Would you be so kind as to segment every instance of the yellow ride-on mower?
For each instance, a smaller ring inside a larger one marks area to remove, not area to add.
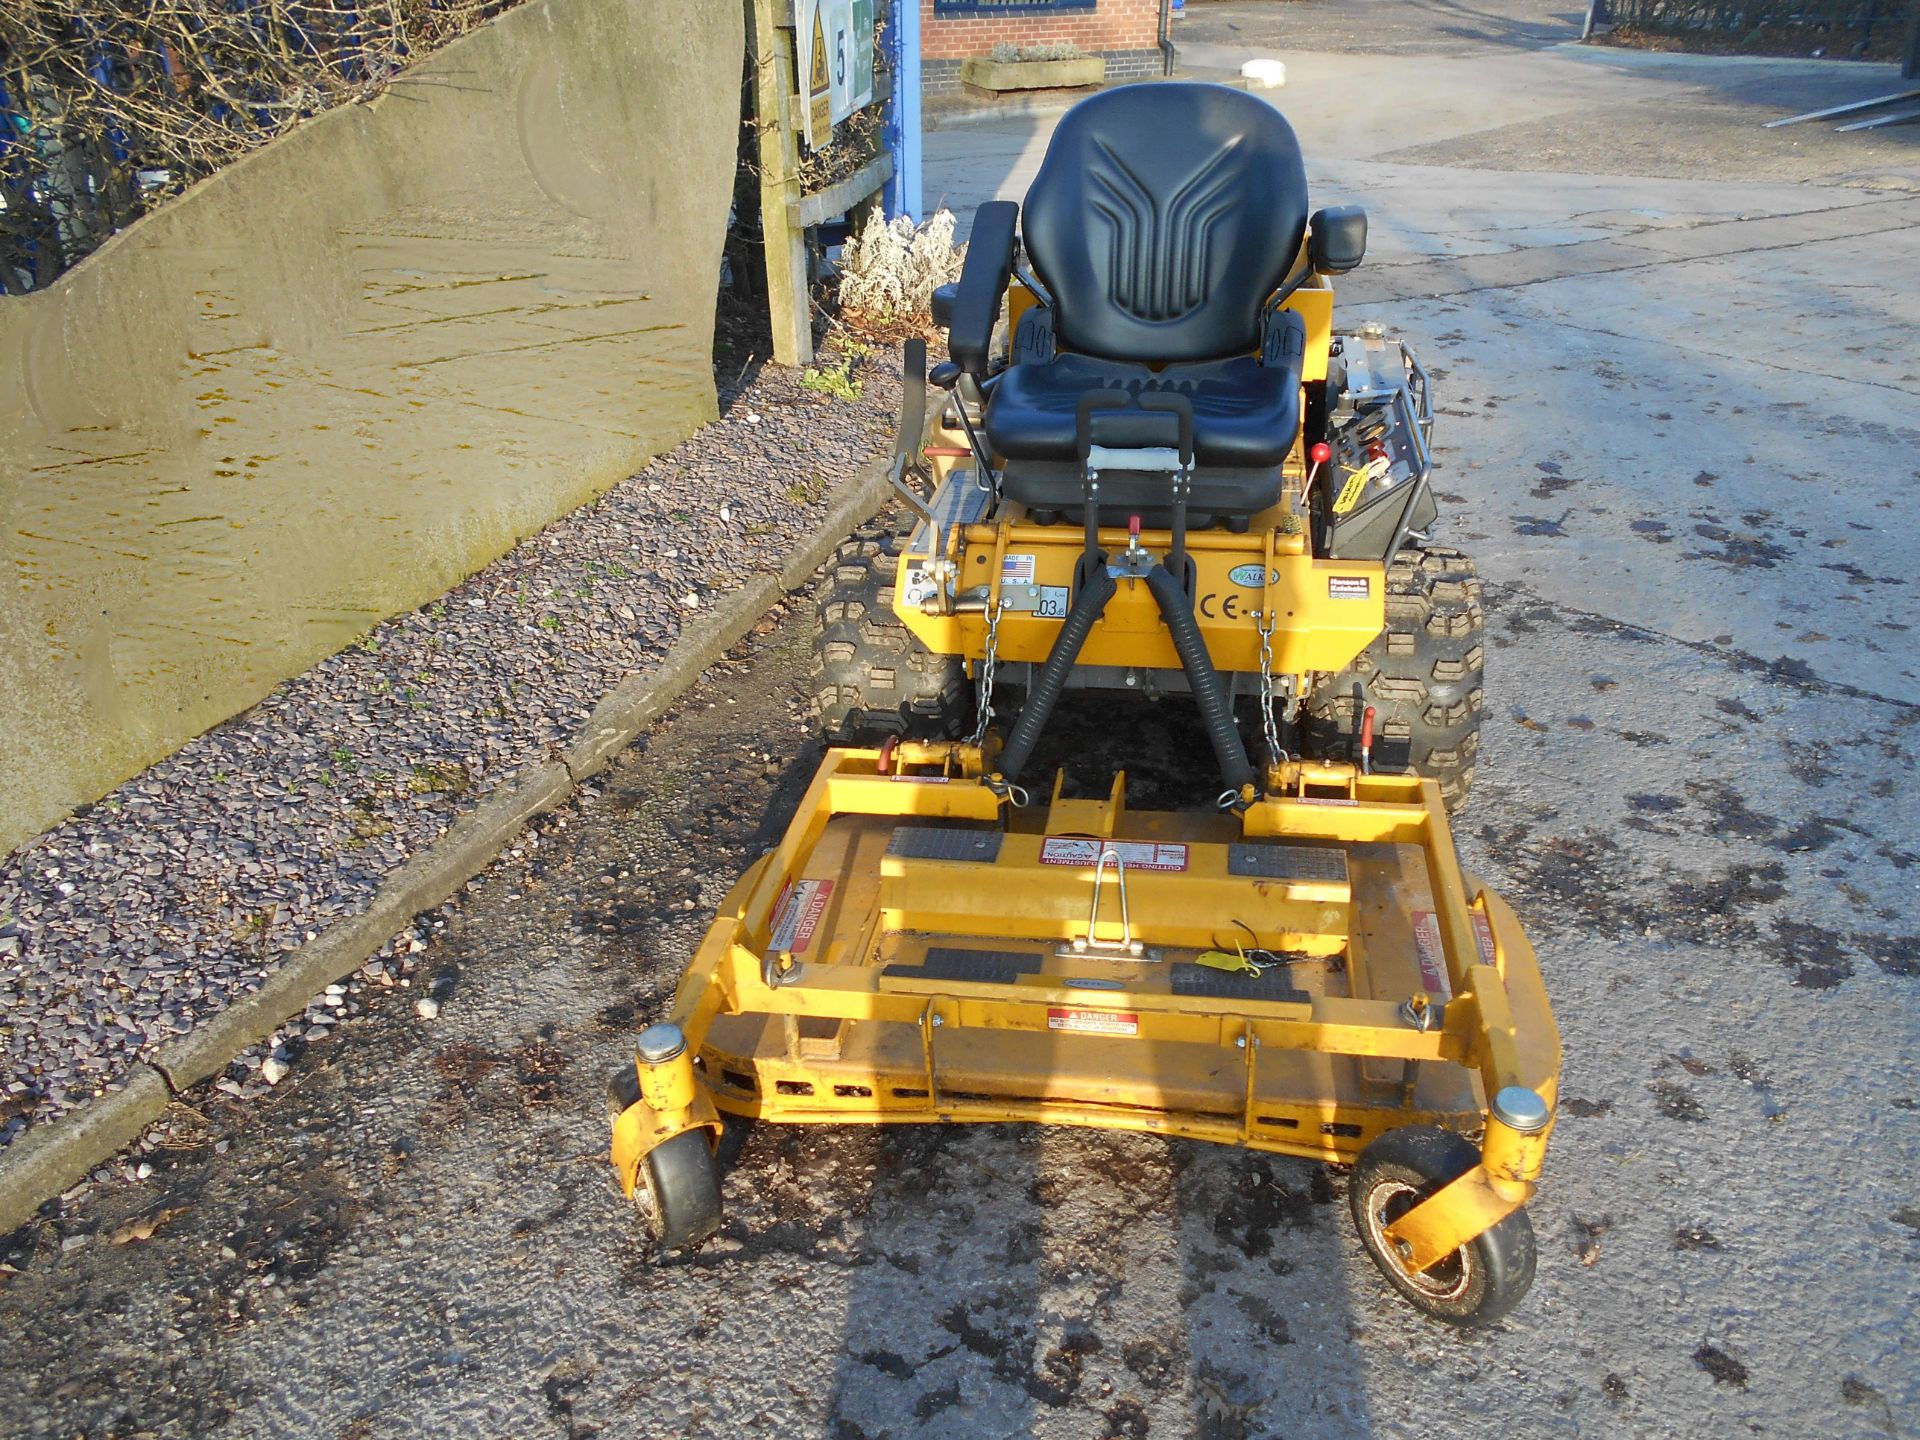
[[[1350,1199],[1362,1241],[1391,1283],[1423,1311],[1460,1324],[1504,1315],[1530,1285],[1536,1256],[1527,1213],[1555,1112],[1560,1045],[1532,948],[1508,906],[1459,867],[1447,819],[1472,780],[1480,709],[1481,603],[1470,563],[1430,543],[1428,379],[1407,349],[1375,328],[1335,331],[1329,280],[1361,262],[1366,218],[1352,207],[1308,212],[1305,173],[1293,131],[1269,104],[1224,86],[1159,82],[1100,93],[1062,118],[1025,202],[981,206],[959,284],[934,298],[953,358],[926,376],[924,345],[910,344],[895,486],[918,520],[908,537],[874,528],[843,545],[821,596],[819,711],[831,745],[784,838],[734,885],[663,1017],[613,1079],[612,1163],[660,1247],[696,1245],[721,1219],[714,1147],[725,1115],[816,1123],[1039,1122],[1148,1131],[1351,1165]],[[1068,688],[1153,694],[1196,709],[1221,775],[1195,778],[1192,809],[1130,809],[1124,771],[1095,799],[1028,773],[1037,739]],[[936,425],[924,425],[928,379],[944,393]]]

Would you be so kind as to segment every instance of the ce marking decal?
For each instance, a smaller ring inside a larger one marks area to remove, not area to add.
[[[1198,607],[1202,616],[1208,620],[1217,619],[1236,620],[1244,617],[1251,612],[1244,612],[1239,608],[1244,597],[1237,592],[1229,592],[1223,595],[1215,593],[1204,594],[1199,598]]]

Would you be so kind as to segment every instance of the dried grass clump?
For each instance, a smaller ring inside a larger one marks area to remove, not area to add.
[[[929,315],[932,291],[938,286],[958,280],[966,248],[954,246],[955,216],[943,207],[918,227],[905,215],[888,224],[877,210],[870,214],[864,228],[846,242],[839,267],[839,299],[843,311],[880,323],[919,322]]]

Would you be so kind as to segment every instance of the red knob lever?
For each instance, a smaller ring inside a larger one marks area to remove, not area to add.
[[[1327,463],[1331,456],[1330,446],[1325,442],[1315,443],[1310,452],[1310,458],[1316,466]]]
[[[1137,540],[1141,532],[1142,525],[1141,518],[1137,513],[1129,516],[1128,526],[1130,537]]]

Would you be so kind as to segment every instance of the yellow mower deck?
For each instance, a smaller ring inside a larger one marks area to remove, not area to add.
[[[1520,1085],[1554,1105],[1560,1043],[1531,948],[1506,904],[1459,870],[1437,786],[1413,777],[1361,775],[1345,765],[1291,765],[1279,790],[1238,814],[1129,811],[1119,776],[1110,797],[1015,809],[979,780],[978,752],[963,746],[901,745],[898,752],[831,749],[779,847],[746,874],[720,909],[665,1018],[685,1034],[686,1051],[660,1066],[639,1062],[643,1098],[615,1119],[613,1160],[629,1194],[650,1148],[723,1112],[785,1122],[1033,1121],[1144,1130],[1345,1162],[1383,1132],[1418,1122],[1487,1132],[1485,1164],[1401,1218],[1395,1236],[1436,1259],[1513,1211],[1531,1194],[1547,1132],[1520,1136],[1485,1117],[1488,1095]],[[1253,978],[1196,963],[1257,946],[1289,960]]]

